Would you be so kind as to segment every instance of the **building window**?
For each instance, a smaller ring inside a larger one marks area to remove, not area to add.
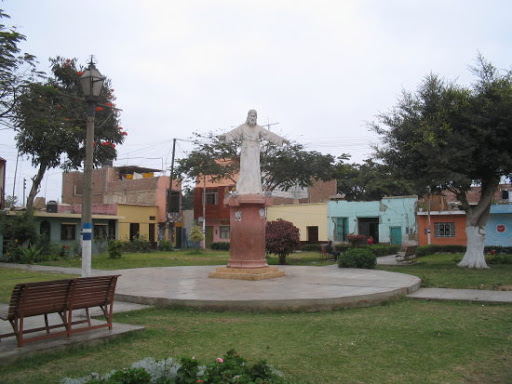
[[[434,226],[434,236],[440,238],[454,238],[455,236],[455,223],[453,222],[449,222],[445,223],[439,222],[441,223],[435,223]]]
[[[217,190],[208,190],[207,188],[206,193],[206,205],[217,205],[218,195]]]
[[[82,184],[75,184],[73,187],[73,192],[75,196],[82,196],[83,191],[82,190]]]
[[[61,224],[61,240],[75,240],[76,232],[76,224]]]
[[[108,237],[108,225],[106,224],[102,224],[98,225],[94,225],[94,239],[97,240],[106,240]]]
[[[229,239],[230,237],[230,227],[228,226],[220,226],[219,237],[222,239]]]

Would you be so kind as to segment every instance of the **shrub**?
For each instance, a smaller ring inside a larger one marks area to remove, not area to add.
[[[392,255],[396,254],[399,250],[400,247],[398,245],[378,244],[376,245],[371,245],[366,248],[370,250],[377,256],[383,256]]]
[[[321,244],[319,243],[306,243],[308,244],[301,245],[301,250],[307,252],[320,252],[321,250]]]
[[[122,241],[118,240],[110,240],[108,243],[108,252],[109,258],[113,259],[117,259],[121,258],[123,249],[124,246]]]
[[[437,253],[464,253],[466,249],[466,246],[452,245],[429,245],[425,246],[417,247],[416,254],[419,257],[429,255]]]
[[[31,246],[27,248],[21,248],[21,252],[22,254],[20,262],[26,264],[33,264],[31,263],[42,261],[42,249],[36,246]]]
[[[174,250],[174,247],[171,241],[163,240],[158,244],[158,250],[160,251],[169,252]]]
[[[338,258],[338,268],[358,268],[371,269],[375,268],[377,262],[377,258],[373,252],[367,248],[352,248],[341,254]]]
[[[87,377],[74,379],[66,378],[62,380],[61,384],[97,384],[101,383],[118,384],[126,383],[135,384],[157,383],[162,384],[179,384],[208,383],[212,384],[231,383],[287,384],[280,373],[275,370],[264,360],[251,364],[241,357],[233,349],[224,356],[207,365],[200,365],[199,361],[194,358],[184,357],[178,361],[171,358],[164,360],[157,361],[151,358],[144,359],[133,364],[130,368],[116,371],[103,375],[92,373]]]
[[[484,249],[484,253],[495,254],[512,254],[512,247],[494,246],[486,246]]]
[[[215,242],[211,244],[211,249],[214,250],[229,251],[230,249],[230,242]]]
[[[490,264],[512,264],[512,255],[510,255],[499,253],[494,253],[496,254],[492,254],[486,255],[486,261]]]
[[[131,241],[123,242],[124,246],[123,245],[123,250],[128,252],[141,253],[149,253],[151,249],[151,244],[149,241],[147,236],[143,235],[139,235],[134,237]]]
[[[280,265],[286,264],[286,256],[292,253],[300,244],[300,238],[299,229],[290,222],[282,219],[277,219],[279,220],[267,222],[266,231],[265,244],[267,252],[278,255]]]

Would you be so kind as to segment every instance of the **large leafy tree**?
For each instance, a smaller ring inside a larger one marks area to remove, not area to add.
[[[347,201],[373,201],[382,199],[385,196],[403,196],[417,193],[415,186],[410,180],[405,180],[400,176],[390,171],[389,167],[384,164],[379,163],[371,159],[367,159],[361,164],[339,162],[336,167],[337,193],[343,195]]]
[[[374,127],[382,136],[384,145],[377,149],[376,155],[393,170],[423,186],[439,190],[447,189],[455,193],[466,212],[467,251],[458,266],[473,268],[487,268],[484,255],[485,226],[488,220],[491,203],[501,179],[512,174],[512,86],[512,75],[510,71],[502,73],[480,56],[473,70],[477,80],[470,88],[447,83],[434,75],[427,76],[415,93],[404,92],[396,107],[389,113],[381,115]],[[470,206],[466,194],[473,185],[480,185],[482,197],[476,206]]]
[[[34,82],[27,85],[19,97],[15,109],[15,125],[17,146],[20,153],[29,156],[38,173],[32,178],[33,181],[26,207],[30,210],[46,170],[60,166],[65,170],[78,169],[85,157],[86,107],[79,81],[81,70],[77,69],[75,60],[57,57],[51,60],[52,75],[44,82]],[[116,146],[122,143],[126,134],[119,125],[119,114],[113,103],[115,98],[109,80],[107,79],[96,108],[94,143],[94,165],[104,164],[116,158]]]
[[[294,186],[306,187],[311,186],[314,180],[331,180],[334,176],[336,158],[331,155],[324,155],[315,151],[305,151],[302,145],[295,143],[282,147],[269,143],[262,144],[261,163],[262,183],[265,191],[270,192],[276,189],[287,190]],[[174,175],[195,180],[200,177],[207,176],[213,181],[224,179],[230,179],[234,180],[239,170],[239,155],[240,141],[225,142],[219,139],[218,135],[210,133],[204,136],[196,133],[195,144],[195,149],[185,158],[177,160],[178,164]]]
[[[4,24],[2,19],[8,19],[9,15],[5,14],[0,8],[0,124],[5,125],[10,127],[10,121],[17,98],[23,86],[32,79],[37,78],[40,74],[35,68],[36,61],[34,56],[26,53],[22,53],[19,44],[26,39],[24,35],[20,34],[15,28],[9,28]]]

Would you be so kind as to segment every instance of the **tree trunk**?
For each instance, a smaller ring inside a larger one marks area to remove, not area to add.
[[[31,211],[33,208],[34,201],[36,196],[39,191],[39,187],[43,178],[47,168],[46,164],[42,163],[41,163],[37,173],[33,178],[32,176],[32,181],[33,181],[31,189],[27,199],[27,206],[26,204],[27,211]]]
[[[489,268],[485,260],[484,250],[485,236],[485,226],[488,220],[492,201],[499,185],[499,178],[491,178],[482,183],[480,200],[475,207],[470,207],[466,198],[465,193],[458,196],[466,211],[466,223],[467,245],[466,252],[462,260],[458,265],[460,267],[485,269]]]
[[[484,269],[489,268],[486,263],[484,253],[485,231],[483,227],[467,225],[466,227],[467,241],[467,245],[466,252],[462,260],[458,265],[459,267],[476,268]]]

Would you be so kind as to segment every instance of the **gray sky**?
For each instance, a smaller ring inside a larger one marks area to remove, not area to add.
[[[77,58],[79,64],[86,64],[90,55],[94,53],[98,69],[112,80],[123,127],[128,133],[126,143],[119,147],[117,165],[139,165],[161,169],[170,166],[172,138],[189,139],[193,132],[226,131],[244,122],[249,108],[258,110],[258,124],[279,123],[270,127],[272,131],[305,145],[307,149],[335,155],[348,152],[356,163],[368,158],[378,137],[366,127],[377,114],[391,110],[403,89],[414,91],[423,78],[431,72],[468,86],[473,79],[469,70],[479,53],[500,69],[509,69],[512,62],[512,24],[510,18],[512,3],[508,0],[362,0],[358,1],[326,0],[143,0],[86,0],[4,0],[0,7],[12,18],[3,22],[16,26],[27,38],[20,48],[37,56],[41,69],[49,72],[49,57]],[[0,156],[7,159],[7,194],[12,194],[16,161],[14,134],[0,129]],[[61,171],[50,170],[42,184],[39,196],[60,201]],[[27,196],[30,179],[35,173],[28,160],[19,159],[15,194],[21,199],[23,178],[27,179]],[[178,141],[176,157],[184,157],[191,147],[187,141]]]

